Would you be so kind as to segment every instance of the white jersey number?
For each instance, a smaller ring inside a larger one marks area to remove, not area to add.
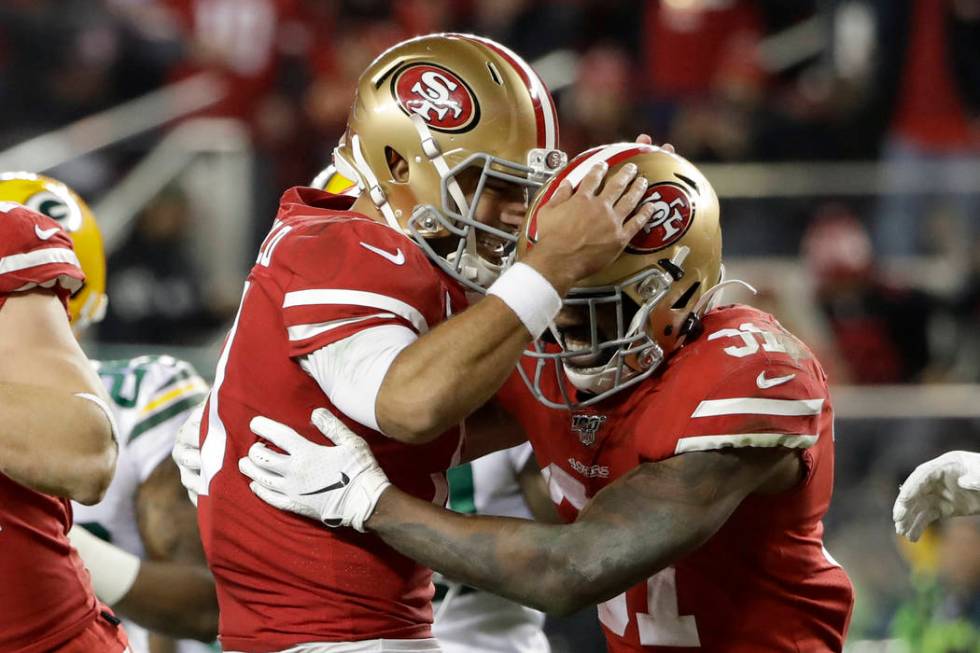
[[[641,645],[650,645],[684,647],[699,647],[700,642],[694,615],[679,615],[675,569],[667,567],[648,579],[646,584],[648,613],[635,613]],[[557,506],[565,500],[577,510],[582,510],[588,499],[586,487],[564,469],[552,463],[544,471],[552,500]],[[626,592],[598,605],[599,621],[618,636],[623,636],[630,621]]]
[[[767,352],[785,352],[786,348],[772,332],[763,330],[751,323],[742,323],[738,329],[728,328],[711,333],[707,338],[709,341],[725,337],[740,338],[743,344],[739,346],[733,345],[722,349],[725,353],[731,356],[741,358],[757,353],[760,348],[759,337],[762,341],[761,348]]]

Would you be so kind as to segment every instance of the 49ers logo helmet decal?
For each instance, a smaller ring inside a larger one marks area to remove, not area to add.
[[[475,95],[466,83],[457,75],[448,69],[434,64],[424,63],[406,65],[392,77],[391,90],[401,109],[408,115],[419,115],[430,128],[445,132],[460,132],[469,130],[477,124],[480,118],[480,107]]]
[[[662,182],[650,186],[640,204],[654,203],[654,210],[649,220],[631,241],[627,248],[630,253],[645,254],[663,249],[671,245],[684,235],[692,223],[695,215],[695,208],[686,189],[681,185],[671,182]]]

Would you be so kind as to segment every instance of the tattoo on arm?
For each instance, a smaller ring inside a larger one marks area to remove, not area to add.
[[[684,454],[661,462],[643,464],[598,493],[582,511],[576,522],[566,525],[551,525],[510,518],[457,515],[390,488],[383,496],[367,525],[391,546],[451,578],[550,612],[565,613],[608,599],[672,563],[713,536],[745,497],[771,478],[786,457],[797,454],[783,449],[740,452],[704,452]]]

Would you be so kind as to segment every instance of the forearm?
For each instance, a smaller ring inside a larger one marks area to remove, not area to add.
[[[136,580],[129,592],[113,607],[120,614],[152,631],[175,638],[190,638],[205,642],[212,642],[217,637],[218,611],[213,578],[205,566],[186,563],[143,560]]]
[[[548,612],[565,612],[563,602],[568,598],[567,585],[560,591],[555,591],[579,576],[559,545],[564,527],[510,518],[461,515],[414,498],[393,487],[385,492],[367,523],[367,527],[395,549],[453,580],[477,587]]]
[[[552,525],[525,520],[482,516],[466,516],[447,511],[390,487],[382,497],[366,525],[392,547],[448,577],[550,613],[567,614],[608,599],[667,566],[705,540],[713,531],[687,507],[669,503],[652,511],[648,505],[643,507],[644,517],[640,522],[633,516],[637,507],[625,505],[611,512],[603,506],[587,517],[585,513],[574,524]]]
[[[0,471],[21,484],[42,493],[74,499],[90,505],[100,499],[111,480],[115,463],[116,449],[111,426],[105,414],[92,402],[69,393],[44,387],[15,383],[0,383]]]
[[[419,442],[429,440],[455,425],[491,398],[507,378],[530,339],[530,334],[515,313],[502,300],[491,296],[432,330],[400,352],[386,375],[378,394],[376,410],[379,425],[386,434],[396,439]]]

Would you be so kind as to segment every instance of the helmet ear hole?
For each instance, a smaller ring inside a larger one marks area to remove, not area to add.
[[[697,281],[690,286],[675,302],[671,307],[672,309],[677,310],[686,307],[700,286],[700,281]]]
[[[409,166],[407,160],[400,154],[390,146],[385,146],[385,153],[386,160],[392,179],[399,183],[407,183],[409,179]]]

